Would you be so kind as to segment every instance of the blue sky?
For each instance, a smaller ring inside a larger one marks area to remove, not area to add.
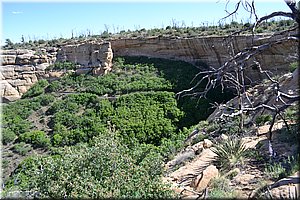
[[[215,0],[207,1],[196,1],[180,2],[176,1],[172,2],[164,1],[142,2],[144,1],[134,2],[126,2],[122,1],[116,2],[93,1],[89,2],[48,1],[44,2],[40,1],[33,2],[17,1],[2,1],[2,35],[1,44],[7,37],[14,42],[20,42],[22,34],[26,41],[37,39],[50,39],[62,37],[71,38],[72,29],[75,36],[85,33],[89,30],[93,34],[101,34],[107,27],[110,33],[117,32],[123,30],[134,30],[144,28],[148,29],[153,28],[161,28],[172,24],[172,21],[176,21],[180,25],[184,22],[186,26],[198,26],[204,23],[213,24],[217,25],[219,20],[226,15],[225,8],[225,1],[219,1]],[[270,13],[277,10],[285,11],[289,11],[283,0],[275,1],[257,1],[256,6],[259,16]],[[245,12],[240,12],[234,20],[240,22],[241,20],[246,21],[249,15]],[[235,4],[233,0],[228,9],[233,10]]]

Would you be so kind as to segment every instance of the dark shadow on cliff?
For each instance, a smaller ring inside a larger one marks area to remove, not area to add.
[[[182,61],[178,61],[159,58],[150,58],[141,56],[137,57],[125,57],[121,57],[125,59],[124,64],[152,64],[158,69],[159,75],[167,80],[171,83],[173,87],[172,91],[176,93],[185,89],[187,89],[194,85],[202,77],[197,77],[194,81],[193,79],[197,73],[201,72],[197,67],[189,63]],[[191,96],[181,97],[178,100],[178,106],[187,114],[180,123],[179,126],[181,129],[183,126],[188,127],[196,124],[200,122],[198,121],[205,120],[214,110],[211,104],[215,102],[224,103],[231,99],[234,95],[230,91],[226,90],[222,93],[221,88],[217,88],[208,93],[207,99],[200,99],[196,97]],[[202,90],[205,86],[205,82],[198,87],[198,90]],[[201,65],[205,65],[204,61]]]

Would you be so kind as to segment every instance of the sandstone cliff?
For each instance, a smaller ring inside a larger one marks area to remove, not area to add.
[[[38,79],[45,78],[50,78],[53,76],[59,76],[64,73],[52,73],[54,72],[44,73],[47,67],[55,62],[61,62],[68,61],[79,64],[80,68],[76,70],[79,73],[86,73],[92,71],[92,73],[97,75],[104,74],[111,70],[113,53],[117,56],[142,56],[162,58],[185,61],[196,65],[203,69],[208,65],[217,68],[225,62],[229,58],[228,47],[226,44],[228,38],[219,36],[210,36],[208,37],[180,38],[168,38],[160,37],[127,39],[118,39],[107,42],[103,41],[88,41],[80,43],[67,44],[59,48],[54,48],[42,49],[37,51],[25,50],[3,50],[1,55],[2,61],[2,67],[0,76],[1,80],[1,96],[7,98],[14,99],[18,98],[32,86]],[[278,75],[288,72],[290,63],[298,58],[298,46],[295,42],[289,41],[290,42],[281,43],[274,45],[269,49],[254,58],[260,62],[263,68],[271,70],[273,73]],[[254,37],[248,36],[238,36],[233,39],[233,45],[236,52],[253,45],[258,45],[268,41],[280,39],[283,35],[278,35],[274,38],[269,35],[258,35]],[[258,80],[262,78],[259,72],[255,69],[249,68],[247,74],[254,81]],[[286,33],[292,35],[297,33]]]
[[[226,37],[216,36],[208,36],[210,37],[187,38],[168,38],[160,37],[129,39],[119,39],[110,41],[112,45],[115,56],[142,56],[162,58],[186,61],[195,64],[203,62],[213,67],[217,68],[222,64],[224,64],[229,57],[228,48],[225,42]],[[297,59],[298,51],[297,43],[289,41],[289,42],[281,43],[273,46],[255,58],[258,62],[259,61],[264,69],[269,69],[276,74],[282,74],[287,72],[290,62]],[[275,37],[271,37],[270,35],[258,35],[253,38],[250,36],[236,36],[233,41],[234,49],[236,52],[253,45],[258,45],[268,41],[280,39],[283,35],[279,35]],[[249,73],[253,79],[261,78],[259,73],[255,70],[250,69]],[[297,33],[288,33],[292,35]]]
[[[47,67],[48,67],[56,62],[60,62],[69,61],[78,64],[77,72],[80,73],[87,72],[93,70],[93,74],[100,75],[111,70],[113,56],[111,47],[109,42],[98,41],[100,42],[89,42],[81,44],[71,44],[64,46],[61,48],[53,48],[41,49],[37,51],[27,50],[3,50],[1,53],[1,59],[2,61],[0,77],[1,88],[0,93],[3,98],[7,100],[14,100],[19,98],[35,83],[40,79],[59,77],[64,73],[62,72],[45,71]]]

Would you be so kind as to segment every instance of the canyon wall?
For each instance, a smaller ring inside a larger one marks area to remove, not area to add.
[[[227,61],[229,57],[228,49],[228,45],[226,45],[226,38],[219,36],[208,36],[210,37],[188,38],[173,38],[173,39],[161,37],[157,37],[141,39],[119,39],[110,41],[112,45],[115,56],[142,56],[162,58],[185,61],[194,64],[201,63],[203,62],[215,68],[219,67]],[[261,55],[255,57],[256,61],[260,62],[263,69],[269,69],[275,74],[282,74],[288,71],[290,62],[294,61],[298,59],[298,42],[289,41],[273,45],[270,49],[263,51]],[[253,45],[259,45],[265,42],[281,39],[283,35],[279,35],[275,37],[270,37],[270,35],[260,35],[253,38],[250,36],[238,36],[233,39],[233,43],[234,51],[237,52]],[[249,69],[248,72],[253,80],[261,79],[260,74],[256,69]],[[297,33],[286,33],[292,35]]]
[[[208,36],[206,37],[182,38],[163,37],[119,39],[108,41],[87,41],[79,43],[66,44],[60,48],[47,48],[36,51],[28,50],[3,50],[1,54],[2,65],[0,74],[1,84],[1,88],[0,92],[1,96],[9,100],[20,98],[32,85],[40,79],[57,77],[62,75],[65,72],[51,71],[44,70],[49,66],[57,62],[69,61],[78,65],[76,71],[78,74],[91,72],[92,74],[99,75],[104,74],[111,70],[113,54],[116,56],[143,56],[185,61],[194,64],[205,71],[206,65],[200,65],[204,63],[215,68],[219,67],[229,59],[228,46],[226,42],[229,38],[218,36]],[[260,62],[263,68],[269,70],[278,75],[288,72],[290,63],[298,59],[298,42],[289,41],[273,45],[254,58]],[[265,42],[278,40],[284,35],[278,35],[274,38],[269,35],[253,36],[238,36],[233,39],[233,46],[235,53],[253,45],[259,45]],[[247,74],[254,82],[262,78],[260,73],[254,68],[248,68]],[[297,33],[285,33],[291,35]]]
[[[40,79],[50,79],[60,77],[66,72],[62,71],[45,70],[56,62],[62,62],[69,61],[77,64],[76,73],[86,73],[91,72],[96,75],[100,75],[106,73],[111,70],[113,55],[110,42],[90,42],[78,44],[71,44],[58,48],[46,48],[35,51],[31,50],[1,50],[1,59],[0,86],[1,84],[0,93],[3,101],[11,101],[19,98],[34,84]]]

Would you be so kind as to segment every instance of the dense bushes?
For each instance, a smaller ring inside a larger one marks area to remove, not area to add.
[[[19,167],[6,184],[11,190],[15,186],[22,190],[38,191],[42,197],[76,197],[80,198],[97,197],[147,197],[151,198],[168,196],[169,192],[160,182],[159,177],[162,173],[161,162],[169,159],[184,146],[184,140],[194,127],[184,129],[184,125],[188,127],[210,113],[207,109],[209,101],[198,101],[198,99],[185,98],[175,99],[175,92],[189,86],[190,81],[198,70],[193,66],[183,62],[168,61],[163,59],[150,59],[144,58],[118,58],[115,63],[113,73],[98,77],[72,74],[50,83],[46,81],[39,82],[20,100],[5,106],[4,110],[3,137],[5,144],[14,142],[14,152],[24,156],[32,148],[42,148],[52,155],[28,158]],[[36,117],[42,117],[38,122]],[[44,131],[38,130],[42,126]]]
[[[48,71],[53,70],[75,70],[76,68],[76,64],[68,61],[64,61],[66,62],[56,62],[52,65],[49,66],[49,68],[48,66],[46,70]]]
[[[2,132],[2,141],[4,145],[8,144],[8,143],[12,142],[16,139],[17,135],[12,130],[7,128],[8,129],[3,129]]]
[[[177,124],[184,114],[177,107],[176,101],[174,98],[174,93],[168,92],[145,92],[143,93],[134,93],[121,96],[113,103],[107,100],[98,98],[97,95],[85,93],[69,95],[62,100],[57,101],[49,108],[48,113],[52,115],[51,126],[53,129],[53,137],[56,137],[55,141],[56,145],[72,145],[76,143],[84,141],[86,142],[96,134],[100,134],[111,126],[115,127],[120,137],[122,137],[127,144],[143,143],[159,145],[162,138],[170,138],[172,134],[177,132]],[[79,110],[85,110],[80,114],[78,114]],[[62,141],[58,143],[58,137]]]
[[[160,156],[152,150],[144,146],[136,149],[133,155],[126,145],[121,143],[111,135],[104,134],[93,139],[93,145],[85,145],[81,144],[76,146],[63,148],[58,150],[56,155],[41,157],[34,156],[27,159],[21,163],[11,181],[7,183],[7,187],[12,191],[16,188],[29,191],[36,192],[37,197],[45,198],[108,198],[112,197],[117,198],[163,198],[172,197],[171,191],[167,189],[166,185],[162,184],[160,178],[162,171],[162,161]]]
[[[132,92],[141,91],[153,91],[170,90],[172,87],[170,83],[165,79],[157,75],[158,71],[153,65],[149,64],[125,65],[120,64],[117,62],[122,62],[122,59],[119,59],[114,65],[115,73],[111,73],[104,76],[99,77],[95,77],[87,75],[82,75],[78,76],[74,75],[64,77],[61,81],[61,86],[59,86],[57,82],[53,82],[49,85],[48,89],[51,91],[59,91],[63,89],[69,88],[78,92],[86,92],[93,93],[98,95],[111,94],[124,94]]]
[[[45,92],[44,91],[44,90],[47,85],[48,87],[48,81],[46,80],[40,80],[30,88],[26,93],[22,95],[22,98],[26,98],[33,97],[37,96]]]
[[[172,134],[177,133],[176,125],[183,115],[182,111],[177,108],[176,100],[174,98],[174,93],[166,92],[148,92],[144,93],[137,93],[121,96],[116,102],[116,109],[112,119],[112,123],[116,125],[117,130],[119,130],[119,134],[124,138],[127,144],[130,144],[136,142],[134,140],[139,143],[143,143],[159,145],[161,140],[164,138],[170,138]]]
[[[47,135],[43,131],[35,130],[36,131],[27,132],[20,135],[19,138],[20,141],[32,144],[35,147],[43,147],[45,148],[49,146],[50,144],[50,140]]]

